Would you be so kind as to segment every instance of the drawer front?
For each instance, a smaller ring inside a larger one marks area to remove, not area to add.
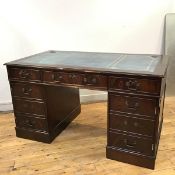
[[[117,77],[110,77],[109,80],[109,89],[117,90],[122,91],[130,91],[136,93],[145,93],[156,94],[160,94],[161,88],[161,80],[159,79],[151,79],[139,78],[135,78]]]
[[[20,99],[16,99],[16,98],[12,101],[14,102],[14,106],[15,112],[20,113],[25,113],[32,114],[41,115],[45,116],[45,106],[43,102],[37,102],[25,100]]]
[[[43,99],[43,88],[40,86],[34,84],[24,83],[11,83],[11,91],[13,96],[18,97],[34,98],[35,99]]]
[[[128,117],[120,115],[110,114],[109,119],[109,128],[116,130],[125,131],[140,134],[144,135],[151,136],[153,137],[154,131],[154,124],[155,122],[151,120],[143,119],[132,117]]]
[[[83,79],[82,85],[87,86],[97,87],[105,89],[107,89],[107,77],[102,75],[94,74],[84,74]]]
[[[94,74],[84,74],[72,73],[68,73],[57,71],[59,72],[48,71],[44,71],[43,76],[43,80],[44,82],[57,83],[73,84],[82,86],[90,86],[104,88],[106,89],[107,87],[107,77],[102,75]]]
[[[59,72],[49,71],[44,71],[43,74],[43,80],[44,82],[57,83],[75,84],[81,85],[82,79],[83,81],[83,76],[82,74],[72,73],[66,73],[58,71]]]
[[[33,69],[19,68],[8,68],[8,73],[9,79],[15,80],[16,78],[16,80],[29,81],[29,80],[34,81],[40,81],[41,79],[40,71],[38,70]]]
[[[149,155],[149,156],[153,155],[152,142],[152,140],[150,139],[143,138],[131,136],[121,134],[112,132],[109,132],[108,145],[108,146],[112,146],[124,149],[131,151],[137,152],[145,155]]]
[[[16,126],[19,128],[26,128],[33,129],[37,130],[48,131],[47,120],[45,119],[25,116],[21,116],[19,115],[15,117]]]
[[[154,117],[156,114],[156,109],[157,103],[158,105],[157,99],[144,98],[140,98],[131,96],[126,96],[114,94],[110,94],[109,97],[109,109],[115,111],[123,112],[126,113],[130,113],[140,115],[148,116],[154,118]]]

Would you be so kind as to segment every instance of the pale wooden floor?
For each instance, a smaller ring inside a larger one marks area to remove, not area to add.
[[[82,112],[71,125],[52,142],[52,144],[46,144],[28,140],[17,138],[15,137],[14,122],[13,114],[0,114],[0,175],[12,174],[23,175],[39,175],[83,175],[155,175],[175,175],[175,98],[167,98],[166,101],[164,115],[164,123],[158,153],[155,170],[151,170],[111,160],[105,158],[106,134],[106,103],[101,103],[82,105]]]

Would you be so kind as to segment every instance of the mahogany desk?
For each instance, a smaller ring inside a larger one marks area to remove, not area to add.
[[[64,130],[69,123],[80,113],[81,109],[79,97],[79,88],[102,90],[108,91],[107,130],[107,136],[106,157],[112,159],[136,165],[154,169],[156,154],[157,153],[163,118],[163,108],[166,83],[167,58],[162,56],[150,55],[123,54],[111,53],[98,53],[82,52],[60,51],[48,51],[45,52],[7,63],[6,63],[11,90],[13,104],[16,124],[16,135],[19,137],[49,143],[60,133]]]

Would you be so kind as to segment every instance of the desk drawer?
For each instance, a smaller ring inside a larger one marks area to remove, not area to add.
[[[38,70],[33,69],[21,68],[8,68],[8,73],[9,79],[16,80],[14,79],[26,81],[32,80],[30,81],[40,81],[41,79],[40,71]]]
[[[154,118],[154,117],[156,114],[157,110],[158,100],[153,98],[143,98],[131,96],[127,96],[115,94],[109,94],[109,105],[110,103],[109,109],[114,111],[118,111],[121,112],[134,114],[148,116]]]
[[[153,150],[152,139],[148,139],[139,137],[132,136],[116,133],[118,132],[109,132],[108,145],[108,146],[112,146],[124,149],[131,151],[137,152],[145,155],[149,155],[149,156],[153,155]]]
[[[44,99],[43,96],[43,88],[41,86],[33,84],[25,83],[11,83],[11,91],[13,96],[18,97],[32,98],[37,99]]]
[[[44,71],[43,74],[43,80],[44,82],[57,83],[73,84],[76,84],[81,85],[83,79],[83,75],[82,74],[72,73],[67,73],[59,71]]]
[[[104,88],[106,89],[107,85],[107,77],[102,75],[94,74],[90,73],[88,74],[84,73],[86,74],[81,73],[83,74],[67,72],[56,71],[58,72],[48,71],[44,71],[43,76],[43,81],[46,82],[55,83],[72,84],[83,86],[90,86]]]
[[[110,77],[109,80],[109,89],[113,90],[124,91],[130,91],[136,93],[143,93],[158,94],[156,95],[160,94],[161,88],[161,79],[155,79],[137,78],[119,77]]]
[[[48,131],[47,120],[42,118],[38,118],[29,116],[23,116],[17,115],[15,119],[16,125],[19,128],[33,129],[37,130]]]
[[[87,86],[97,87],[105,89],[107,88],[107,77],[102,75],[96,74],[84,74],[83,79],[82,85]]]
[[[20,113],[24,113],[33,114],[45,116],[45,104],[42,102],[38,102],[26,100],[14,98],[16,99],[13,100],[15,112]]]
[[[124,131],[128,132],[135,133],[143,135],[145,135],[153,137],[154,131],[154,126],[155,122],[153,120],[143,119],[132,117],[130,117],[122,115],[110,114],[109,117],[109,128],[116,130]]]

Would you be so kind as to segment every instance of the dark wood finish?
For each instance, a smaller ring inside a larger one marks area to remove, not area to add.
[[[30,114],[41,115],[46,116],[46,113],[45,106],[44,102],[33,101],[27,100],[16,98],[15,97],[13,101],[14,107],[15,114],[16,113]]]
[[[54,133],[59,128],[61,128],[61,132],[72,120],[72,118],[76,117],[80,112],[81,111],[79,95],[79,90],[78,88],[64,87],[60,86],[56,87],[52,86],[45,86],[45,90],[47,109],[47,116],[49,127],[49,131]]]
[[[109,131],[108,145],[118,148],[120,148],[124,150],[132,151],[145,155],[152,156],[154,154],[154,150],[152,144],[153,143],[152,139],[141,137],[131,135],[127,134],[123,134],[115,132]]]
[[[156,78],[151,79],[136,77],[110,77],[109,80],[109,89],[112,90],[120,91],[131,92],[137,94],[152,94],[159,95],[161,86],[161,79],[154,79]]]
[[[43,81],[47,83],[65,83],[74,84],[81,85],[83,80],[83,74],[71,73],[64,72],[58,71],[44,71],[43,74]]]
[[[28,128],[27,129],[24,125],[23,128],[21,125],[20,127],[16,126],[15,128],[16,132],[16,136],[21,138],[34,140],[37,141],[47,143],[51,143],[54,139],[59,134],[68,126],[71,121],[75,119],[80,112],[81,110],[79,105],[78,107],[71,112],[66,118],[66,119],[61,122],[58,124],[53,128],[50,127],[52,126],[47,126],[52,129],[50,130],[52,131],[42,131],[38,129]],[[48,121],[47,124],[49,125]],[[47,130],[47,128],[44,129]]]
[[[16,115],[15,122],[16,122],[16,126],[19,128],[30,129],[37,130],[46,131],[47,133],[48,129],[47,119],[43,118],[36,117],[24,115]]]
[[[43,90],[44,91],[43,87],[41,87],[41,86],[29,83],[11,83],[11,90],[13,97],[18,97],[31,99],[42,100],[44,99],[43,92],[44,94]]]
[[[155,157],[153,156],[147,156],[140,154],[132,152],[126,150],[122,150],[119,148],[118,150],[116,147],[112,147],[108,146],[106,148],[106,157],[110,159],[117,160],[122,162],[131,164],[147,168],[152,169],[156,168],[155,167]]]
[[[14,67],[16,68],[12,68],[8,70],[9,72],[8,71],[9,75],[9,79],[20,80],[27,81],[31,80],[32,81],[40,81],[41,79],[41,75],[39,70],[33,69],[22,68],[18,68]]]
[[[154,168],[163,119],[163,113],[164,95],[166,84],[167,57],[148,55],[139,55],[95,53],[69,52],[48,51],[43,53],[11,62],[6,64],[10,83],[16,123],[16,135],[19,137],[49,143],[60,133],[65,129],[68,125],[81,111],[78,87],[108,91],[107,145],[106,150],[106,154],[107,158],[117,160],[128,163],[153,169]],[[131,63],[131,65],[125,65],[125,61]],[[148,60],[142,64],[142,59]],[[151,59],[150,65],[146,63]],[[146,68],[142,66],[146,64]],[[157,63],[156,58],[159,60]]]
[[[110,115],[109,128],[113,130],[126,131],[124,132],[134,133],[139,135],[143,135],[152,137],[154,133],[154,129],[155,121],[153,120],[140,118],[138,117],[132,117],[127,115],[117,114],[112,114],[112,113],[108,115]]]
[[[107,85],[107,77],[102,75],[89,73],[87,74],[88,73],[81,74],[83,73],[64,72],[60,71],[44,71],[43,74],[43,81],[47,83],[67,84],[69,84],[81,86],[89,86],[95,88],[102,88],[106,89]]]
[[[153,98],[139,97],[127,95],[123,95],[115,93],[109,93],[109,96],[110,110],[114,111],[118,111],[119,112],[133,114],[138,115],[141,117],[148,117],[155,118],[157,111],[157,106],[158,102],[157,98]]]
[[[102,75],[95,74],[85,73],[83,77],[83,80],[82,85],[87,86],[85,87],[90,86],[99,88],[103,88],[106,89],[107,85],[107,77]]]
[[[18,128],[16,125],[15,129],[16,131],[16,135],[17,137],[26,139],[35,140],[41,142],[47,143],[51,143],[52,139],[51,139],[49,134],[48,132],[44,132],[39,130],[28,129],[22,128]]]
[[[39,89],[39,88],[43,90],[44,101],[32,100],[32,101],[27,98],[13,98],[14,110],[16,118],[16,128],[17,136],[20,137],[44,142],[49,143],[60,133],[65,129],[68,125],[81,111],[79,95],[79,89],[75,88],[58,86],[50,86],[36,85],[35,89]],[[42,135],[43,131],[44,133],[43,138]]]

